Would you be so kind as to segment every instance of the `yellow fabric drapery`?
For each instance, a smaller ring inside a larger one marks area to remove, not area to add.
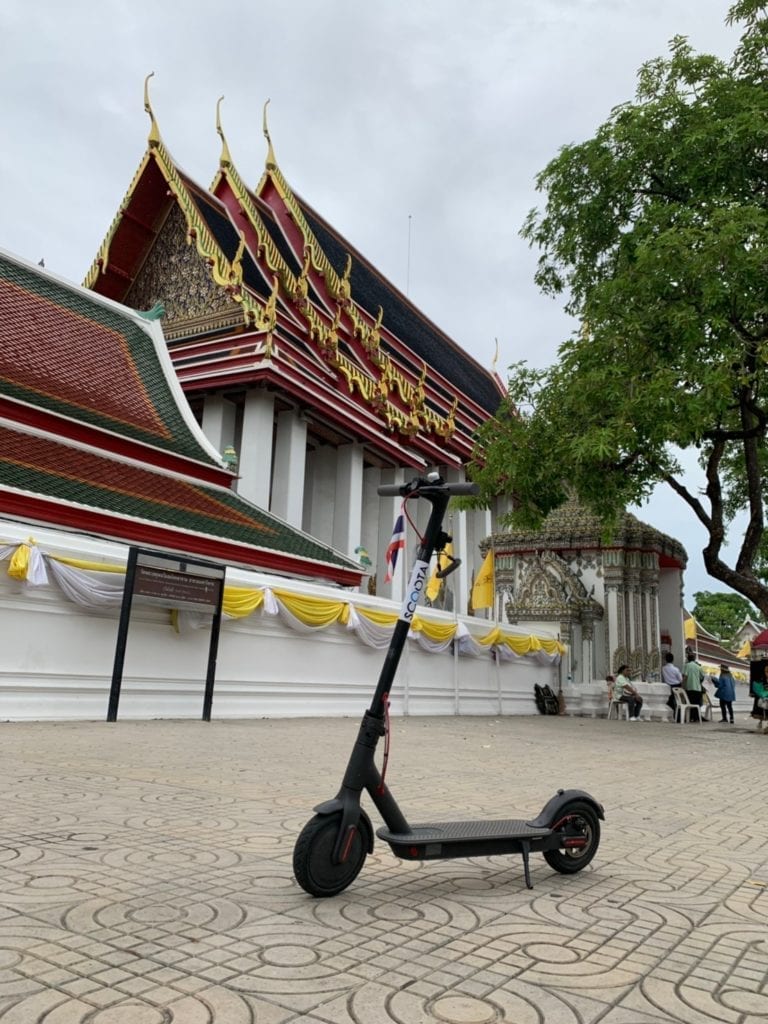
[[[31,550],[28,544],[20,544],[14,552],[11,558],[7,573],[11,577],[22,581],[27,579],[30,564]]]
[[[222,610],[224,614],[232,618],[239,618],[248,616],[262,606],[264,602],[264,591],[260,590],[225,586],[222,601]]]
[[[88,571],[95,571],[111,573],[116,573],[125,575],[126,569],[124,565],[96,562],[73,558],[72,557],[56,555],[50,557],[63,564]]]
[[[298,595],[290,591],[278,590],[273,590],[274,596],[297,618],[303,623],[316,628],[329,626],[335,622],[346,624],[349,614],[347,602],[333,601],[327,599]]]
[[[439,623],[423,619],[419,616],[415,616],[411,624],[411,630],[416,633],[421,632],[431,640],[438,642],[445,642],[453,638],[457,631],[457,627],[456,623]]]
[[[243,618],[261,609],[275,615],[280,608],[299,623],[312,629],[326,628],[335,624],[350,626],[364,618],[378,629],[378,639],[386,643],[387,633],[398,621],[398,613],[356,605],[350,599],[338,600],[301,594],[282,589],[225,586],[222,605],[223,614],[231,618]],[[519,656],[541,652],[550,656],[561,655],[567,649],[559,641],[535,637],[505,634],[498,624],[483,637],[473,637],[457,622],[436,622],[417,614],[411,624],[411,633],[419,635],[419,642],[436,651],[443,649],[455,638],[459,639],[462,651],[493,647],[504,648]],[[70,599],[96,607],[105,605],[103,582],[91,586],[88,582],[91,573],[110,573],[126,575],[124,566],[54,555],[43,555],[30,537],[29,543],[8,543],[2,557],[9,559],[8,574],[24,583],[48,582],[43,571],[43,562],[46,558],[50,564],[61,563],[81,573],[77,597],[65,591]],[[119,602],[120,586],[109,584],[109,604]],[[34,559],[43,576],[33,580]],[[179,627],[178,616],[172,613],[171,620],[175,628]],[[358,627],[355,632],[363,639]]]
[[[357,607],[357,614],[380,626],[393,625],[397,622],[398,617],[396,613],[386,612],[368,608]]]

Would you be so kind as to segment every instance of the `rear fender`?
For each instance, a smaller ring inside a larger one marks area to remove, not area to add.
[[[592,807],[599,819],[604,820],[604,810],[601,804],[585,791],[574,789],[563,790],[561,789],[545,804],[537,818],[525,822],[530,826],[538,828],[550,828],[561,818],[566,807],[574,801],[585,803]]]

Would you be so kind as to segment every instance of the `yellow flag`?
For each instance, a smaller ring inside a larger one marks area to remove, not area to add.
[[[695,640],[697,636],[697,621],[691,616],[684,621],[684,638],[687,640]]]
[[[494,603],[494,575],[493,552],[490,548],[477,574],[471,593],[471,603],[473,610],[485,608],[492,608]]]
[[[447,567],[450,563],[448,556],[453,556],[452,544],[447,544],[442,552],[438,556],[436,566],[426,588],[425,595],[433,604],[439,595],[444,581],[437,576],[438,571]]]

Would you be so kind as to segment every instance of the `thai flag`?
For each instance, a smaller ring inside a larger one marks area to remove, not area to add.
[[[396,520],[391,538],[386,553],[386,558],[387,570],[384,582],[387,583],[392,581],[396,566],[399,551],[405,547],[405,538],[404,517],[401,511]]]

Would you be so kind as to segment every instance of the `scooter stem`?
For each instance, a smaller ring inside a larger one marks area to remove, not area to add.
[[[363,788],[367,791],[388,827],[395,833],[408,833],[410,828],[395,799],[384,783],[375,763],[375,751],[379,740],[385,733],[385,697],[390,693],[415,612],[425,589],[429,563],[437,545],[443,546],[449,538],[442,531],[443,518],[452,493],[475,493],[474,485],[446,485],[436,475],[434,479],[416,480],[397,489],[380,488],[378,493],[401,494],[406,501],[409,495],[427,499],[432,507],[426,528],[418,548],[398,620],[395,626],[370,707],[362,719],[357,738],[349,759],[341,787],[335,798],[316,808],[317,813],[341,813],[340,825],[332,855],[333,863],[340,863],[344,861],[361,814],[360,799]]]

